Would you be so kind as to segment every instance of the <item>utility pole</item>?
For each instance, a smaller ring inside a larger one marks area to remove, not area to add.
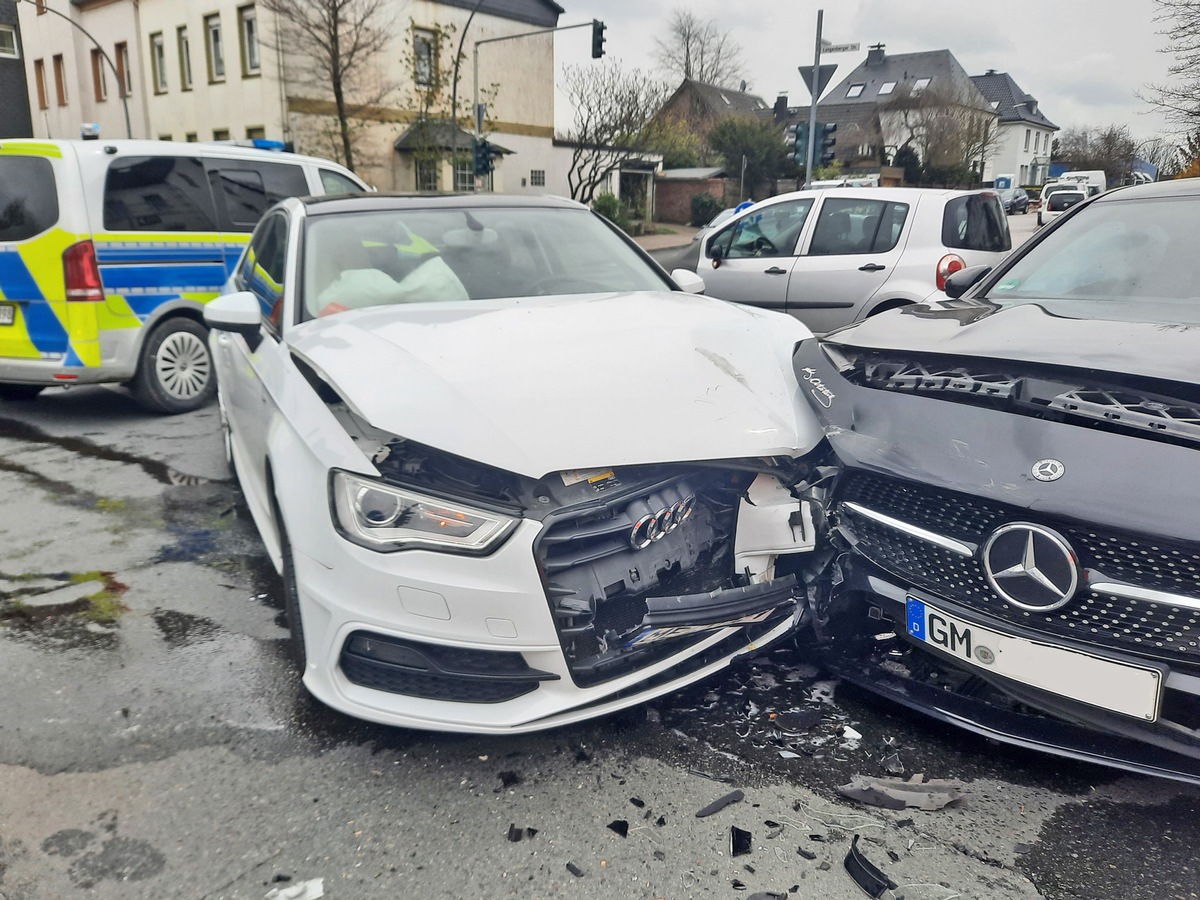
[[[816,36],[815,40],[812,101],[810,105],[809,130],[806,162],[805,189],[811,189],[815,160],[817,110],[819,96],[823,87],[820,83],[822,38],[823,9],[819,9],[817,13]]]

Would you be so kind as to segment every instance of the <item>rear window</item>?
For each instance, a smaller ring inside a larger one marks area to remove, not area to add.
[[[967,250],[1003,252],[1011,249],[1011,240],[1004,211],[996,194],[986,193],[954,198],[947,203],[943,214],[942,242],[945,247]]]
[[[1083,194],[1079,192],[1069,191],[1060,191],[1051,195],[1048,200],[1048,210],[1058,212],[1068,209],[1085,198]]]
[[[203,163],[196,158],[164,156],[120,158],[110,166],[106,179],[104,199],[104,229],[112,231],[151,231],[218,232],[213,201]]]
[[[47,230],[57,223],[59,215],[55,177],[51,163],[46,158],[7,156],[0,158],[0,243],[26,240]]]

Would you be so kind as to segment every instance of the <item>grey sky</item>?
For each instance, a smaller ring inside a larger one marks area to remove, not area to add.
[[[948,48],[971,75],[992,69],[1007,71],[1022,88],[1036,97],[1044,114],[1062,128],[1090,125],[1127,124],[1138,138],[1149,138],[1164,132],[1163,119],[1135,94],[1149,84],[1164,82],[1170,58],[1159,51],[1165,45],[1153,0],[1001,0],[987,4],[974,0],[841,0],[837,3],[747,0],[687,0],[686,5],[700,18],[712,19],[729,31],[742,48],[750,90],[771,104],[778,93],[786,92],[792,105],[808,105],[809,96],[796,67],[812,63],[817,8],[824,7],[823,36],[836,43],[860,42],[862,52],[837,54],[822,59],[838,64],[834,85],[862,60],[868,44],[883,42],[889,54]],[[571,0],[558,0],[566,10],[562,25],[598,18],[606,22],[607,52],[628,68],[655,69],[655,37],[664,36],[671,11],[682,3],[635,0],[594,0],[586,7]],[[560,33],[555,44],[559,64],[591,64],[589,29]],[[557,114],[558,129],[570,126],[570,111],[560,93]]]

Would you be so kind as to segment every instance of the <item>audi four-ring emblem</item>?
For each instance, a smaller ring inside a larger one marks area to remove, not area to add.
[[[636,522],[629,533],[630,545],[636,550],[640,550],[659,540],[676,529],[692,515],[696,500],[695,495],[691,495],[670,506],[664,507],[656,512],[643,515]]]

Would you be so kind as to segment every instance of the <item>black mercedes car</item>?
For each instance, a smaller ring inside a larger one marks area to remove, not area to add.
[[[1081,203],[993,270],[970,268],[951,276],[948,300],[891,311],[799,346],[794,362],[801,385],[823,422],[836,463],[826,507],[840,550],[817,609],[828,662],[847,679],[950,723],[1011,743],[1141,772],[1200,782],[1200,513],[1200,383],[1200,178],[1121,189]]]

